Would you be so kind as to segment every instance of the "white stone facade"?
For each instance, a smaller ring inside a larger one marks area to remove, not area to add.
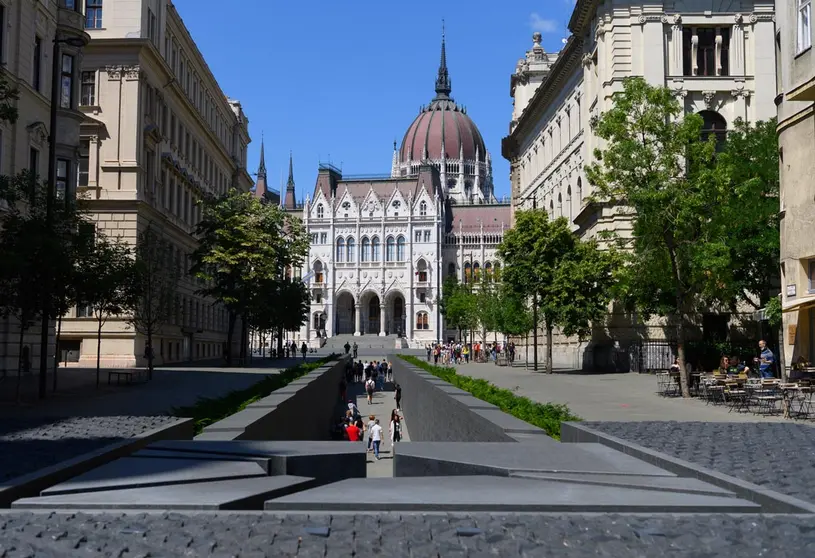
[[[181,276],[170,319],[153,340],[157,364],[220,357],[227,336],[228,318],[225,308],[198,294],[199,282],[189,274],[190,256],[197,245],[192,233],[202,214],[196,203],[204,193],[221,194],[232,188],[248,192],[253,182],[245,167],[249,123],[238,102],[226,97],[170,0],[105,0],[102,11],[87,30],[91,37],[82,68],[81,109],[85,114],[82,130],[79,188],[89,199],[89,208],[97,229],[110,237],[118,237],[134,245],[139,233],[150,227],[159,233]],[[101,366],[122,367],[144,364],[145,337],[136,333],[124,317],[110,317],[102,330]],[[96,361],[96,322],[81,303],[63,319],[60,349],[66,361],[88,365]],[[234,336],[232,353],[237,354],[238,335]]]
[[[631,219],[619,207],[590,203],[591,189],[584,176],[584,165],[592,160],[594,150],[602,147],[601,140],[591,132],[590,121],[612,107],[614,93],[621,90],[625,77],[642,76],[651,84],[670,87],[687,111],[701,113],[710,132],[723,132],[739,117],[748,121],[765,120],[775,116],[775,73],[774,6],[771,0],[665,0],[653,3],[631,0],[577,0],[569,25],[572,34],[553,62],[542,50],[537,36],[531,49],[519,63],[510,83],[515,102],[510,135],[503,140],[503,154],[509,161],[513,208],[545,208],[552,217],[567,216],[578,234],[595,239],[601,231],[610,230],[623,237],[630,234]],[[560,337],[554,348],[556,365],[579,369],[592,360],[591,346]],[[612,315],[603,342],[608,344],[637,335],[631,325],[616,324]],[[541,83],[534,78],[546,74]]]

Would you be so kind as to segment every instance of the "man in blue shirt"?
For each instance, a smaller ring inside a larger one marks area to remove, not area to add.
[[[766,341],[762,340],[759,343],[760,352],[759,365],[759,370],[762,378],[771,378],[774,376],[773,372],[775,359],[772,351],[767,346]]]

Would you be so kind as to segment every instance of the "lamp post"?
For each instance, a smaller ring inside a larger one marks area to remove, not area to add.
[[[83,39],[76,37],[61,39],[56,34],[53,41],[50,110],[48,176],[46,194],[46,235],[50,234],[53,223],[53,209],[56,186],[56,143],[57,111],[60,104],[60,85],[61,53],[60,44],[66,44],[76,47],[82,47],[86,44]],[[39,385],[38,384],[39,398],[44,400],[47,390],[47,370],[48,360],[46,356],[48,352],[51,306],[51,295],[52,291],[50,278],[46,273],[43,289],[42,323],[41,327]],[[75,86],[72,80],[71,87]]]

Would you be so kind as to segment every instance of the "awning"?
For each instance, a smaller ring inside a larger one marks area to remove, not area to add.
[[[806,298],[804,299],[796,300],[782,307],[782,312],[786,313],[806,309],[810,307],[815,306],[815,298]]]

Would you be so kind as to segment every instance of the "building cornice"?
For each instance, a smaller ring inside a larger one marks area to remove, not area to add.
[[[561,84],[568,79],[573,71],[581,65],[583,41],[572,34],[555,63],[551,67],[549,75],[540,85],[519,118],[518,123],[510,134],[502,140],[502,154],[504,158],[510,161],[519,155],[518,150],[521,144],[520,139],[530,131],[544,111],[548,109],[550,101],[559,92]]]
[[[575,35],[580,35],[585,28],[592,14],[596,9],[597,5],[599,4],[599,0],[577,0],[577,1],[568,25],[568,29]]]

